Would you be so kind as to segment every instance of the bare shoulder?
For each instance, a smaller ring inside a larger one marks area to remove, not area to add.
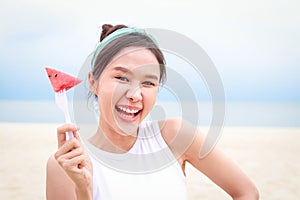
[[[55,159],[53,154],[48,159],[47,163],[46,174],[46,192],[47,200],[51,200],[57,199],[55,200],[64,199],[75,199],[75,186],[73,182],[59,165]]]
[[[180,124],[181,126],[182,119],[178,118],[171,118],[173,119],[168,119],[159,121],[158,124],[161,131],[161,133],[164,139],[168,145],[174,140],[180,129]]]
[[[161,132],[162,135],[168,144],[172,142],[178,137],[182,138],[181,139],[185,138],[194,139],[199,132],[199,128],[191,123],[181,118],[172,118],[170,119],[162,120],[158,122]]]
[[[203,138],[203,134],[202,133],[197,126],[194,125],[187,121],[180,118],[173,118],[171,119],[163,120],[158,122],[161,132],[162,135],[167,144],[171,149],[173,152],[182,155],[181,157],[186,156],[186,155],[189,151],[190,148],[195,142],[196,139],[199,146],[201,143]]]

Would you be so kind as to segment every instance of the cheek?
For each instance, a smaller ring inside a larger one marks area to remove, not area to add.
[[[111,87],[112,89],[112,86],[110,82],[105,80],[106,79],[102,79],[98,82],[97,93],[100,107],[102,107],[101,111],[104,108],[110,108],[109,104],[110,104],[112,99],[113,93]]]
[[[103,81],[99,82],[98,89],[98,93],[100,98],[102,98],[103,102],[105,105],[106,106],[113,105],[124,95],[124,91],[126,91],[126,88],[121,84],[111,81],[107,80],[109,81],[101,80]]]
[[[143,96],[144,104],[145,104],[144,106],[148,108],[150,111],[156,102],[157,93],[157,89],[154,89],[149,91],[148,90],[144,91],[145,96],[144,94]]]

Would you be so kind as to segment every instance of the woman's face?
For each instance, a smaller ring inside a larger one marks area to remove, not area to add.
[[[113,131],[123,135],[134,135],[137,133],[137,129],[142,120],[148,115],[155,103],[159,84],[160,70],[159,64],[156,58],[152,52],[144,48],[138,47],[128,47],[119,52],[115,57],[106,67],[103,71],[98,80],[93,82],[94,92],[98,97],[98,101],[100,110],[100,125],[103,131]]]

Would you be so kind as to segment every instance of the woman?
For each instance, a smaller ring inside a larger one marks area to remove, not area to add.
[[[88,153],[81,141],[78,134],[78,130],[74,125],[66,124],[58,128],[57,132],[58,142],[58,150],[55,155],[50,157],[47,164],[47,199],[102,199],[106,200],[113,199],[187,199],[185,176],[185,163],[189,162],[197,169],[206,175],[234,199],[258,199],[258,192],[255,186],[247,176],[227,157],[215,147],[205,158],[200,159],[199,155],[204,138],[203,134],[198,129],[182,119],[168,119],[155,122],[144,122],[144,118],[148,115],[155,103],[158,90],[158,85],[164,81],[166,74],[164,57],[152,36],[142,30],[120,25],[114,26],[106,24],[102,26],[100,42],[95,51],[92,63],[93,69],[88,75],[91,95],[95,96],[98,102],[100,113],[98,130],[89,140],[88,147],[94,151],[102,152],[105,158],[109,155],[109,159],[101,161],[93,155]],[[188,146],[183,147],[181,142],[185,139],[175,139],[182,136],[193,140]],[[75,138],[65,141],[65,134],[68,130],[73,132]]]

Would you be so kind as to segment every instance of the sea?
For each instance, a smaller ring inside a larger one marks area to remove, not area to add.
[[[172,118],[173,117],[181,117],[195,123],[200,126],[209,126],[217,122],[217,125],[230,126],[277,127],[300,127],[300,103],[274,103],[266,102],[262,103],[244,102],[229,102],[216,106],[210,102],[196,102],[192,103],[188,102],[158,102],[154,107],[152,112],[148,115],[147,120]],[[14,101],[0,100],[0,123],[65,123],[63,112],[56,106],[55,101],[50,101],[46,100],[42,101]],[[71,101],[69,103],[69,109],[72,122],[77,123],[75,115],[81,118],[84,117],[84,113],[81,115],[80,111],[76,110],[74,105],[78,106],[78,104]],[[82,108],[78,109],[84,111],[89,109],[86,103],[82,103]]]

